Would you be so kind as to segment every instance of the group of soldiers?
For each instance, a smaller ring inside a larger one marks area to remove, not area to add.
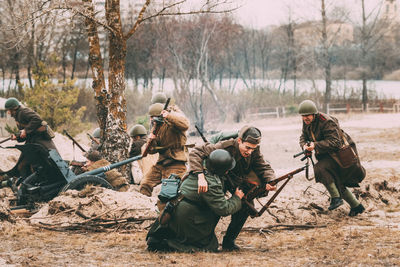
[[[144,175],[140,183],[139,190],[143,195],[152,196],[153,188],[172,175],[180,178],[179,195],[167,223],[154,222],[146,238],[149,251],[218,251],[218,244],[215,228],[221,216],[231,216],[231,220],[222,242],[222,249],[228,251],[240,250],[235,241],[250,214],[241,201],[249,187],[249,183],[264,185],[267,192],[277,188],[267,183],[275,178],[275,173],[270,164],[264,157],[260,150],[262,132],[254,126],[245,126],[233,134],[221,134],[210,142],[199,145],[188,151],[186,132],[190,125],[188,119],[176,104],[167,105],[167,96],[160,92],[153,95],[149,109],[151,129],[158,128],[156,136],[152,130],[149,135],[143,125],[135,125],[130,131],[132,142],[129,157],[142,154],[146,143],[153,144],[149,147],[148,154],[158,153],[158,160]],[[330,195],[329,210],[334,210],[343,204],[344,199],[350,206],[349,216],[355,216],[366,210],[347,187],[358,186],[359,180],[350,180],[354,172],[342,167],[332,155],[347,143],[357,152],[354,141],[340,127],[337,119],[318,111],[314,101],[306,100],[299,105],[299,113],[302,117],[303,127],[299,144],[306,153],[313,153],[318,161],[314,166],[315,179],[326,187]],[[20,130],[20,137],[29,142],[43,142],[44,147],[55,146],[51,139],[39,135],[42,121],[36,113],[29,109],[21,106],[16,98],[11,98],[6,101],[6,108],[15,119]],[[96,150],[87,154],[88,165],[102,166],[105,162],[93,164],[104,160]],[[112,185],[120,191],[127,191],[127,181],[115,174],[120,179]],[[159,203],[159,208],[162,215],[166,203]],[[225,198],[229,190],[231,197]]]

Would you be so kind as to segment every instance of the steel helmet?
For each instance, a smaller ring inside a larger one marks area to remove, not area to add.
[[[133,126],[130,131],[130,136],[133,137],[140,135],[146,135],[147,133],[147,132],[146,128],[142,125],[141,124],[137,124]]]
[[[160,103],[165,104],[167,101],[167,97],[165,93],[161,92],[158,92],[154,94],[151,99],[151,104]]]
[[[207,160],[206,159],[206,164],[207,170],[211,173],[219,175],[223,175],[224,174],[229,170],[233,169],[235,167],[236,163],[235,159],[233,158],[229,152],[223,149],[217,149],[210,153],[210,154]]]
[[[299,106],[299,111],[298,111],[300,115],[304,115],[317,114],[318,112],[316,105],[313,101],[309,100],[305,100],[301,102]]]
[[[7,109],[5,110],[14,109],[20,106],[20,102],[15,98],[13,97],[9,98],[8,98],[5,103],[5,109]]]
[[[100,138],[100,128],[96,128],[93,132],[92,135],[94,138]]]
[[[164,105],[160,103],[155,103],[149,106],[149,110],[148,112],[150,116],[159,116],[161,115],[161,111],[164,109]]]

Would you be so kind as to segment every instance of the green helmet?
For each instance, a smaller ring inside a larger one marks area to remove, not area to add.
[[[151,104],[160,103],[165,104],[167,102],[167,98],[166,94],[165,94],[162,92],[158,92],[154,94],[151,99]]]
[[[16,98],[12,97],[10,98],[8,98],[5,103],[5,109],[7,110],[16,108],[20,106],[20,103]]]
[[[100,128],[96,128],[93,132],[92,135],[94,138],[100,138]]]
[[[140,135],[146,135],[147,133],[146,129],[143,125],[139,124],[137,124],[133,126],[130,131],[130,136],[133,137]]]
[[[235,159],[233,158],[229,152],[223,149],[218,149],[211,152],[206,162],[206,166],[208,171],[214,174],[221,175],[225,174],[227,171],[232,169],[235,167],[236,163]]]
[[[310,100],[305,100],[301,102],[299,106],[299,111],[298,111],[300,115],[304,115],[317,114],[318,112],[317,108],[314,102]]]
[[[160,103],[155,103],[151,105],[150,104],[149,110],[148,112],[150,116],[159,116],[161,115],[161,111],[164,109],[164,105]]]

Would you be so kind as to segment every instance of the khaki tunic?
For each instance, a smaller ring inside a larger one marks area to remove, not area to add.
[[[42,120],[38,114],[29,108],[20,106],[16,111],[15,117],[13,116],[17,123],[19,130],[25,129],[27,137],[26,138],[26,143],[36,143],[41,145],[48,149],[56,149],[56,147],[52,140],[48,137],[46,132],[38,132],[38,128],[42,126]]]
[[[203,145],[194,147],[189,155],[189,172],[196,173],[200,173],[204,171],[203,162],[210,154],[213,151],[217,149],[225,149],[233,156],[236,161],[236,167],[229,173],[229,177],[233,184],[227,184],[227,189],[232,192],[238,186],[243,184],[244,180],[253,174],[255,174],[262,183],[266,183],[275,178],[275,174],[269,162],[264,159],[259,147],[251,153],[250,157],[245,158],[240,153],[237,139],[232,139],[230,140],[222,141],[216,144],[211,144],[207,143]]]
[[[302,149],[308,140],[315,143],[315,155],[318,161],[314,167],[314,171],[316,182],[320,182],[326,185],[334,182],[338,187],[340,192],[344,189],[343,185],[350,186],[358,186],[358,183],[351,178],[357,170],[353,168],[346,168],[348,169],[341,168],[334,158],[337,157],[333,154],[336,152],[343,146],[344,142],[340,134],[341,131],[349,143],[357,154],[358,155],[355,143],[347,133],[346,133],[340,128],[338,120],[334,117],[323,113],[317,113],[312,123],[308,125],[303,122],[303,126],[302,133],[300,137],[300,145]],[[314,136],[313,139],[312,132]]]
[[[149,232],[148,236],[154,236],[161,240],[165,238],[168,245],[165,249],[170,249],[181,252],[210,251],[214,252],[218,250],[218,241],[215,234],[215,228],[221,216],[227,216],[233,214],[241,209],[241,201],[239,197],[234,194],[230,199],[226,199],[223,189],[223,180],[216,175],[206,174],[205,177],[208,183],[209,189],[206,193],[198,194],[197,190],[198,186],[198,182],[197,175],[191,174],[181,184],[180,189],[185,198],[177,206],[169,223],[167,231],[160,229],[158,222],[154,224]]]

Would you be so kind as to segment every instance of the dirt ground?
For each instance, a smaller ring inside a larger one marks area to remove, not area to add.
[[[85,192],[70,191],[43,205],[39,211],[29,218],[10,215],[7,201],[11,193],[8,189],[0,189],[1,208],[0,213],[0,266],[199,266],[326,266],[400,266],[400,142],[400,114],[355,114],[349,115],[338,115],[342,127],[356,141],[362,162],[367,171],[367,176],[359,188],[352,189],[367,211],[356,217],[347,216],[350,207],[346,204],[333,211],[326,211],[329,204],[328,196],[322,185],[306,180],[304,174],[298,174],[289,183],[268,210],[262,217],[249,219],[236,242],[242,248],[240,252],[201,253],[189,254],[175,253],[165,254],[150,253],[146,251],[145,235],[152,220],[145,220],[156,216],[155,205],[156,197],[148,198],[138,194],[136,184],[127,192],[122,193],[100,188],[88,188]],[[276,119],[261,119],[251,123],[258,126],[263,133],[262,152],[279,176],[303,165],[298,158],[294,159],[292,155],[300,151],[298,144],[301,126],[299,117]],[[4,170],[13,166],[18,156],[16,151],[1,149],[0,154],[0,168]],[[73,153],[69,141],[57,134],[56,143],[64,159],[72,159]],[[217,227],[217,236],[221,240],[230,218],[223,218]],[[101,217],[103,224],[91,224],[85,228],[77,227]],[[218,126],[223,130],[239,129],[243,124]],[[114,226],[106,228],[104,222]],[[81,142],[88,143],[82,136]],[[260,199],[264,204],[267,199]]]

